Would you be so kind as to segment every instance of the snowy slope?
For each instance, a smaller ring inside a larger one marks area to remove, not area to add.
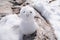
[[[41,12],[42,16],[43,16],[50,22],[52,26],[55,30],[55,33],[58,39],[59,40],[60,40],[60,12],[59,11],[60,9],[59,4],[60,6],[59,1],[60,0],[53,2],[55,3],[48,4],[44,4],[42,1],[42,3],[38,1],[39,2],[35,3],[34,8],[40,12]]]

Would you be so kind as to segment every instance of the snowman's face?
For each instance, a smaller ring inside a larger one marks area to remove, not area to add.
[[[35,10],[31,7],[30,6],[26,6],[22,8],[20,12],[21,17],[24,18],[28,18],[26,19],[30,18],[28,19],[33,18],[34,18],[35,14]]]

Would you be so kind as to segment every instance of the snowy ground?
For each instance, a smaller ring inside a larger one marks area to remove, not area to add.
[[[57,0],[50,3],[48,2],[52,0],[42,0],[42,1],[41,0],[39,1],[39,0],[32,0],[34,2],[34,4],[37,4],[37,8],[42,14],[50,23],[55,30],[56,35],[58,37],[58,40],[60,40],[60,0]],[[42,4],[39,4],[41,2]],[[39,6],[41,9],[39,9]],[[1,2],[2,0],[0,0]],[[4,0],[3,1],[4,1]],[[6,0],[7,1],[7,0]],[[35,6],[36,6],[36,5]],[[41,7],[40,6],[41,6]]]
[[[42,2],[41,4],[38,0],[37,3],[36,2],[34,7],[40,12],[41,12],[42,16],[43,16],[50,22],[52,26],[55,30],[55,33],[58,39],[59,40],[60,40],[60,1],[59,0],[55,0],[57,1],[54,1],[50,3],[49,3],[45,1],[44,2],[44,3]],[[47,4],[43,4],[45,3]],[[42,5],[39,5],[40,4]]]

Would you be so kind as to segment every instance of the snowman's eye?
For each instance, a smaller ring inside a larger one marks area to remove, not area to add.
[[[29,12],[32,13],[32,11]]]
[[[22,12],[25,13],[25,11]]]

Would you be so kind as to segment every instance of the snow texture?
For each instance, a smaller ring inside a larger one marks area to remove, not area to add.
[[[60,2],[59,4],[60,1],[58,0],[53,2],[52,3],[47,5],[39,2],[38,0],[38,2],[34,4],[34,9],[35,7],[37,11],[38,9],[39,13],[40,11],[43,17],[44,16],[50,23],[54,29],[55,31],[56,37],[57,35],[58,40],[60,40],[60,34],[59,36],[60,32],[60,20],[59,22],[60,18],[60,15],[59,17],[60,11],[59,13],[60,7],[59,8]]]

